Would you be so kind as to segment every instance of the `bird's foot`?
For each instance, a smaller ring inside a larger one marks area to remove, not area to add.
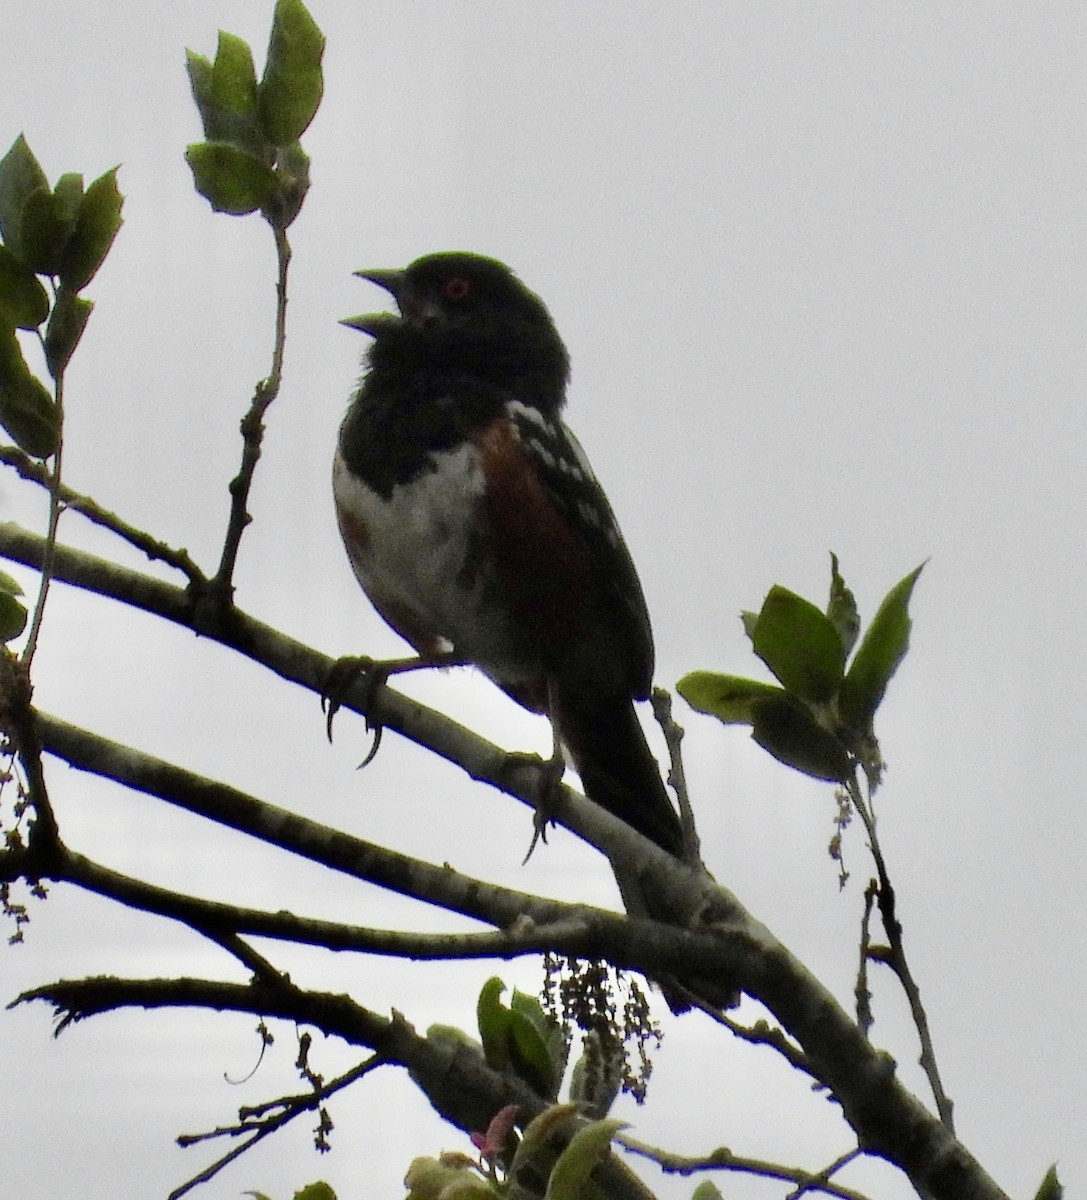
[[[532,789],[532,801],[534,805],[533,835],[522,865],[528,862],[538,843],[547,841],[547,827],[553,818],[554,802],[558,794],[566,764],[560,749],[556,747],[556,751],[551,758],[545,759],[534,753],[513,751],[507,754],[501,771],[502,775],[508,775],[525,766],[531,767],[538,776]]]
[[[349,689],[359,681],[365,688],[365,698],[360,706],[366,719],[367,728],[375,732],[374,743],[360,767],[366,766],[375,756],[381,742],[382,726],[370,713],[378,688],[386,684],[392,675],[425,668],[461,665],[463,660],[450,651],[424,656],[413,656],[400,659],[376,660],[366,656],[345,656],[336,660],[328,672],[320,698],[322,711],[326,712],[326,735],[331,743],[334,717],[341,707]]]

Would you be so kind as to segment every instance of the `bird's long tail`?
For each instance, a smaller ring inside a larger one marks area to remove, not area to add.
[[[686,858],[681,825],[631,701],[582,708],[563,698],[551,714],[578,770],[587,796],[681,861]],[[737,989],[716,982],[685,980],[662,983],[662,991],[672,1011],[678,1014],[690,1008],[690,992],[717,1008],[731,1007],[739,1001]],[[668,921],[671,915],[645,886],[637,870],[612,865],[627,913]]]
[[[632,702],[625,698],[610,704],[581,705],[567,697],[559,697],[552,714],[563,742],[570,752],[588,798],[622,820],[677,858],[683,858],[683,841],[679,818],[661,779],[658,765],[650,750]]]

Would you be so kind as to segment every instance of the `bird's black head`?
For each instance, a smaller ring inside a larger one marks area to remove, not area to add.
[[[509,268],[497,260],[465,252],[447,252],[422,256],[404,270],[359,270],[356,274],[386,289],[396,301],[400,316],[383,312],[348,319],[345,324],[369,334],[376,339],[369,355],[373,370],[444,370],[481,377],[544,409],[556,412],[562,404],[569,371],[568,356],[543,301],[521,283]]]

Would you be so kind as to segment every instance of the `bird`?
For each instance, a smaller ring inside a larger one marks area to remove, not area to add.
[[[686,858],[682,826],[634,707],[650,695],[654,670],[653,639],[643,588],[609,502],[577,440],[563,421],[570,370],[569,356],[545,304],[506,265],[491,257],[459,251],[427,254],[402,269],[359,270],[355,274],[389,292],[398,310],[348,318],[344,323],[372,337],[363,374],[340,426],[333,464],[333,492],[339,528],[354,574],[377,612],[424,660],[469,662],[527,710],[545,715],[579,775],[586,796],[679,860]],[[637,887],[616,873],[629,911]]]

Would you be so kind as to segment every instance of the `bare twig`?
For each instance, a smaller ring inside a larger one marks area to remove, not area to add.
[[[28,839],[28,852],[32,857],[50,853],[59,842],[58,828],[49,797],[41,761],[41,748],[35,711],[31,703],[30,663],[25,655],[18,659],[5,647],[0,647],[0,733],[6,734],[12,749],[18,757],[26,783],[26,795],[35,812]]]
[[[723,1026],[739,1039],[752,1044],[764,1045],[776,1051],[795,1069],[807,1075],[814,1074],[804,1052],[791,1041],[783,1030],[772,1026],[764,1020],[756,1021],[754,1025],[747,1026],[731,1017],[727,1013],[699,1005],[711,1018]]]
[[[245,1141],[232,1149],[169,1194],[168,1200],[177,1200],[199,1185],[208,1181],[226,1166],[268,1136],[282,1128],[301,1114],[320,1108],[332,1095],[361,1078],[382,1064],[384,1060],[379,1055],[373,1055],[331,1082],[304,1093],[283,1097],[260,1106],[241,1110],[236,1125],[219,1128],[202,1134],[178,1136],[177,1141],[181,1147],[189,1147],[217,1137],[247,1137]]]
[[[817,1192],[843,1200],[869,1200],[863,1193],[830,1182],[828,1171],[813,1173],[769,1161],[738,1155],[725,1147],[720,1147],[707,1155],[694,1157],[670,1154],[621,1133],[614,1139],[633,1153],[653,1161],[666,1172],[685,1175],[714,1170],[739,1173],[793,1183],[804,1191]]]
[[[851,798],[865,826],[878,877],[877,900],[882,922],[889,944],[886,952],[879,952],[873,947],[869,948],[869,957],[886,963],[898,978],[906,995],[921,1045],[920,1063],[929,1081],[940,1119],[950,1132],[954,1130],[953,1103],[943,1088],[926,1012],[921,999],[920,990],[912,975],[905,952],[902,927],[896,913],[896,898],[879,842],[874,812],[861,793],[860,787],[855,778],[848,784]]]
[[[685,731],[672,717],[672,695],[663,688],[653,688],[651,698],[654,715],[664,735],[669,754],[670,764],[668,779],[676,794],[679,804],[684,854],[688,861],[700,861],[700,842],[690,801],[682,755],[682,741]]]
[[[204,581],[205,576],[186,550],[173,548],[127,522],[89,497],[61,484],[57,489],[65,510],[79,513],[93,523],[112,532],[153,561],[159,561],[182,572],[192,584]],[[31,458],[15,446],[0,445],[0,462],[12,467],[22,478],[50,489],[51,473],[40,461]]]
[[[52,576],[53,565],[59,521],[62,510],[61,491],[64,436],[64,381],[62,372],[56,380],[54,403],[58,431],[56,447],[52,454],[52,467],[47,473],[47,486],[49,493],[49,512],[45,542],[45,550],[41,567],[39,588],[21,658],[28,671],[36,651]]]
[[[287,293],[287,279],[291,253],[285,230],[273,224],[277,261],[277,297],[272,365],[268,377],[257,385],[249,408],[241,422],[240,428],[243,440],[243,449],[240,470],[230,484],[231,508],[219,567],[213,579],[200,590],[222,610],[231,606],[233,597],[233,577],[242,535],[251,518],[247,506],[255,470],[260,457],[264,430],[263,417],[278,394],[281,386],[285,348]]]
[[[874,1021],[871,1005],[871,992],[869,987],[868,964],[872,957],[872,947],[870,933],[871,916],[879,888],[878,880],[871,880],[864,893],[864,911],[861,924],[861,932],[858,973],[854,991],[856,1003],[857,1022],[863,1033],[867,1036]]]
[[[862,1155],[862,1151],[858,1147],[840,1156],[827,1166],[799,1185],[785,1200],[794,1200],[806,1193],[816,1191],[826,1191],[825,1186],[837,1172]]]

